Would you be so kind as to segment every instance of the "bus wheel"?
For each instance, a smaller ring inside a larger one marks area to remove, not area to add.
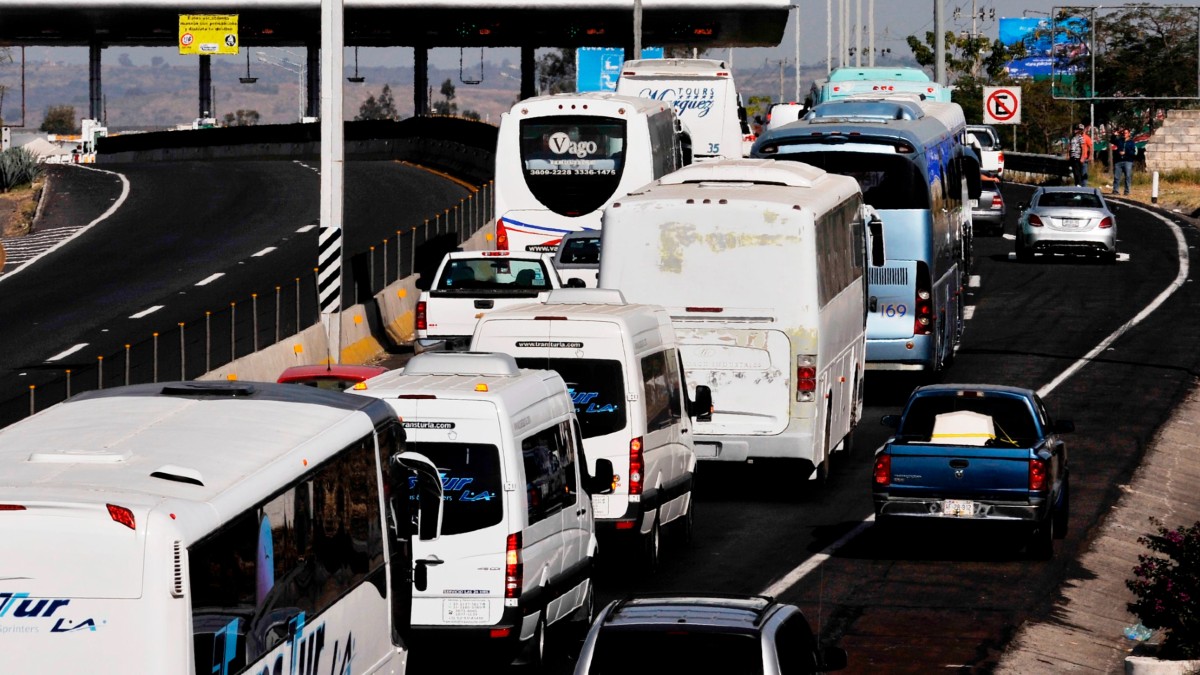
[[[824,428],[825,430],[823,443],[824,449],[824,455],[822,460],[816,468],[816,479],[817,484],[823,486],[828,483],[830,476],[833,446],[832,448],[830,436],[831,434],[831,404],[827,405]]]

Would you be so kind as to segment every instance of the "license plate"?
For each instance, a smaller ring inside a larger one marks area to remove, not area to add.
[[[966,500],[944,500],[942,512],[944,516],[963,517],[970,517],[974,515],[975,511],[975,502]]]
[[[719,454],[719,444],[713,443],[694,443],[695,454],[697,458],[716,458]]]
[[[450,624],[476,624],[485,623],[488,619],[488,600],[444,599],[443,604],[443,622]]]
[[[593,495],[592,498],[593,508],[594,514],[598,517],[606,517],[609,509],[609,495]]]
[[[1081,227],[1084,221],[1077,219],[1062,219],[1062,223],[1063,227],[1068,228],[1076,228]]]

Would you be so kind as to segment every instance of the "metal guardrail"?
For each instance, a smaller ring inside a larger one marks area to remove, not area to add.
[[[1069,160],[1057,155],[1050,155],[1026,153],[1021,153],[1005,151],[1004,156],[1005,160],[1004,167],[1006,174],[1010,172],[1036,174],[1057,177],[1065,177],[1071,175]]]

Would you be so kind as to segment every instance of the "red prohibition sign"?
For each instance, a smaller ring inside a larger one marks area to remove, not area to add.
[[[1017,112],[1016,97],[1012,91],[1005,89],[999,89],[990,94],[987,100],[988,109],[992,116],[999,121],[1005,121],[1013,118]]]

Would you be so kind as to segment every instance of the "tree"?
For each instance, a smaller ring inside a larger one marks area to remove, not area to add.
[[[1070,101],[1055,98],[1052,94],[1052,84],[1050,80],[1023,80],[1021,93],[1022,123],[1019,130],[1022,135],[1022,146],[1019,151],[1049,154],[1062,154],[1063,149],[1058,142],[1068,137],[1072,123],[1078,120],[1074,104]]]
[[[238,109],[236,113],[225,113],[224,118],[224,126],[253,126],[258,124],[261,117],[259,112],[255,110]]]
[[[983,114],[982,90],[983,86],[1011,84],[1006,67],[1009,62],[1026,54],[1023,45],[1010,46],[982,35],[972,36],[968,34],[956,35],[952,32],[947,32],[945,37],[946,55],[946,73],[948,84],[953,84],[952,100],[961,106],[968,122],[981,122]],[[918,64],[928,67],[936,64],[936,53],[933,45],[936,37],[934,31],[926,31],[923,41],[910,34],[906,40]]]
[[[576,88],[576,67],[574,50],[569,48],[559,48],[545,53],[536,60],[536,74],[539,85],[538,89],[540,94],[553,94],[567,92],[574,92]]]
[[[44,132],[58,134],[71,134],[77,131],[75,123],[75,108],[70,105],[49,106],[39,129]]]
[[[457,113],[458,107],[454,100],[456,97],[456,89],[451,79],[447,78],[442,84],[440,88],[440,92],[443,98],[442,100],[433,102],[433,113],[443,115],[453,115]]]
[[[135,66],[129,54],[123,51],[118,58],[118,62],[121,66],[126,67],[130,67]]]
[[[368,120],[399,120],[399,114],[395,106],[394,98],[389,84],[385,84],[381,90],[378,98],[370,94],[360,107],[359,112],[355,119],[359,121]]]

